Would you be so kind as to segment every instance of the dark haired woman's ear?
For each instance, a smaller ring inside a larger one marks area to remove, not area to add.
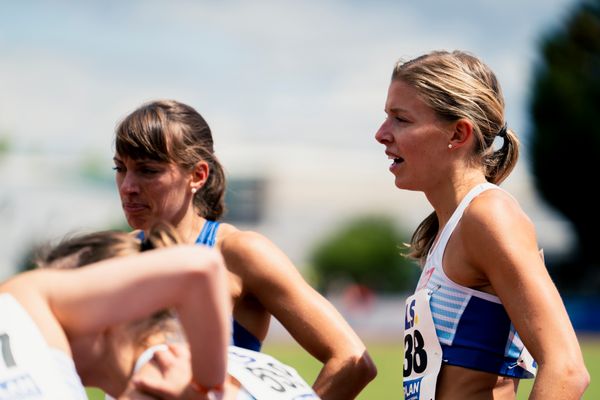
[[[209,164],[205,161],[199,161],[195,166],[192,172],[192,180],[191,184],[192,188],[192,193],[198,190],[205,184],[208,179],[210,173],[210,169]]]

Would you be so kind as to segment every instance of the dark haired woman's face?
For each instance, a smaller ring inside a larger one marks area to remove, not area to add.
[[[192,175],[183,170],[178,166],[172,163],[159,162],[151,160],[135,160],[115,155],[114,159],[117,185],[123,210],[128,223],[132,228],[146,230],[150,228],[155,221],[162,220],[170,223],[176,226],[189,211],[193,212],[191,187]]]

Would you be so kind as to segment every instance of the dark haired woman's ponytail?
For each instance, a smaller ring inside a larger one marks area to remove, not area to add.
[[[224,214],[226,210],[225,203],[225,197],[226,179],[223,167],[218,160],[215,155],[207,151],[203,151],[203,159],[208,162],[210,171],[209,176],[206,182],[196,193],[194,197],[194,204],[199,211],[201,216],[209,220],[219,220]]]

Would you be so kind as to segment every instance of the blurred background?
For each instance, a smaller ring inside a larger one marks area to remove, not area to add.
[[[430,0],[316,1],[18,1],[0,0],[0,280],[28,266],[30,254],[37,246],[75,232],[112,228],[126,229],[112,173],[113,131],[119,120],[145,101],[169,97],[194,106],[212,127],[216,151],[229,177],[227,221],[263,233],[281,247],[313,285],[330,298],[377,354],[380,374],[362,398],[375,398],[401,390],[401,339],[404,295],[412,288],[419,270],[400,256],[400,246],[431,210],[422,194],[398,191],[388,170],[389,161],[373,136],[385,116],[383,109],[393,63],[436,49],[462,49],[478,55],[496,72],[505,93],[507,122],[520,136],[524,147],[519,165],[503,186],[516,197],[535,224],[547,265],[565,300],[571,318],[585,346],[586,360],[600,364],[600,352],[594,338],[600,329],[600,256],[596,250],[600,220],[594,193],[600,148],[600,129],[596,120],[600,107],[600,0],[461,0],[449,3]],[[305,364],[275,320],[266,347],[294,365],[310,380],[316,365]]]

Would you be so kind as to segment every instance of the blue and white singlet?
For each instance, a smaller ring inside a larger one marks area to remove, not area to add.
[[[527,361],[532,359],[518,335],[498,297],[490,294],[459,285],[448,278],[444,272],[442,262],[446,246],[451,235],[462,216],[465,209],[476,196],[489,189],[502,189],[490,183],[484,183],[474,187],[460,203],[441,233],[438,241],[430,251],[417,288],[426,287],[431,292],[430,307],[436,331],[443,353],[443,364],[458,366],[516,378],[534,378],[536,363],[533,360],[533,368],[527,366]]]

